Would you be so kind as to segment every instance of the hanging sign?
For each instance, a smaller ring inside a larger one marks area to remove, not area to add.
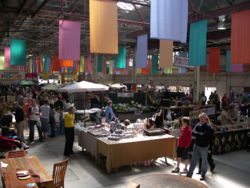
[[[188,65],[189,59],[190,58],[177,56],[175,54],[174,59],[173,65],[179,67],[193,67],[191,66]]]
[[[25,79],[25,74],[22,72],[0,72],[0,79],[15,80],[21,80]]]

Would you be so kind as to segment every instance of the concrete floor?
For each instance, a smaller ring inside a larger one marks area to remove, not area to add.
[[[103,187],[110,188],[125,188],[127,183],[137,177],[149,174],[170,173],[173,168],[174,168],[175,162],[168,158],[169,165],[166,165],[164,159],[157,159],[156,166],[144,167],[135,166],[133,167],[124,167],[120,168],[116,171],[109,174],[105,171],[104,167],[97,166],[88,153],[82,151],[82,150],[75,141],[74,148],[75,154],[70,156],[70,158],[65,180],[65,188],[99,188]],[[250,188],[250,153],[242,150],[223,155],[213,156],[217,165],[213,174],[208,171],[206,180],[204,183],[210,188]],[[42,163],[48,170],[52,174],[53,163],[58,162],[64,159],[63,153],[64,145],[64,136],[61,135],[54,138],[49,138],[42,143],[36,142],[30,146],[29,155],[36,155],[40,159]],[[199,180],[199,175],[194,174],[193,178]]]

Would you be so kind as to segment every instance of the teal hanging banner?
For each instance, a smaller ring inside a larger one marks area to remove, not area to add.
[[[115,68],[118,69],[125,69],[126,67],[126,48],[122,46],[119,46],[119,54],[115,56]]]
[[[206,47],[207,29],[207,20],[202,20],[204,21],[201,21],[190,24],[190,28],[189,47],[189,65],[192,66],[206,65]]]
[[[102,72],[102,67],[103,59],[103,55],[98,55],[98,68],[97,66],[98,73],[101,72]]]
[[[228,50],[226,52],[226,72],[231,72],[231,52],[232,51]]]
[[[158,58],[159,60],[158,55],[153,55],[152,58],[152,65],[151,74],[157,74],[158,68]]]
[[[11,57],[10,64],[13,65],[17,66],[18,65],[26,65],[26,40],[16,39],[11,39],[10,43]]]
[[[49,70],[50,65],[51,61],[47,54],[44,56],[44,62],[43,66],[44,64],[43,68],[44,67],[43,71],[46,72],[50,71]]]

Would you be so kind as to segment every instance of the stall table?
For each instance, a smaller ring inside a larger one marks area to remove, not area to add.
[[[25,187],[26,187],[26,185],[30,183],[34,183],[34,179],[30,178],[25,180],[19,180],[16,175],[16,173],[17,169],[21,169],[30,170],[30,169],[36,174],[40,176],[40,186],[48,188],[53,186],[53,179],[52,177],[44,167],[36,156],[24,156],[26,157],[10,158],[2,159],[1,161],[8,164],[7,168],[3,168],[5,172],[7,175],[5,179],[4,179],[6,187],[18,188]]]
[[[105,138],[98,138],[97,143],[97,147],[98,153],[106,157],[106,168],[109,173],[112,169],[120,167],[126,165],[128,165],[147,160],[156,159],[160,157],[174,156],[176,151],[176,138],[170,135],[164,134],[166,135],[152,136],[139,136],[134,138],[124,139],[117,141],[112,141]]]

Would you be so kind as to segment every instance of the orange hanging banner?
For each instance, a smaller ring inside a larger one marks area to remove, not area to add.
[[[218,48],[210,48],[209,51],[208,69],[210,73],[216,73],[220,72],[219,68],[220,58],[220,49]]]
[[[172,68],[173,64],[173,41],[165,40],[160,40],[160,57],[159,66],[162,68]]]
[[[250,34],[249,36],[250,30],[250,24],[249,20],[250,16],[250,10],[246,10],[248,11],[237,12],[232,14],[232,18],[231,37],[231,64],[250,64],[250,55],[249,51],[250,39]]]
[[[105,54],[118,54],[118,31],[117,10],[117,2],[113,1],[93,0],[89,0],[90,30],[90,52],[92,53]]]
[[[74,64],[73,60],[60,60],[60,67],[73,67],[74,65]]]

